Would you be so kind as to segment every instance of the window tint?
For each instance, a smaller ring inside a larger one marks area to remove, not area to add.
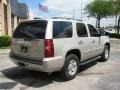
[[[79,37],[88,37],[87,31],[85,25],[86,24],[81,23],[77,23],[76,25],[77,29],[77,33]]]
[[[101,36],[105,36],[106,34],[106,32],[102,29],[97,29],[100,33]]]
[[[29,22],[24,22],[18,25],[18,26],[13,34],[13,38],[26,38],[39,39],[44,39],[45,38],[45,34],[47,25],[47,21],[31,21]]]
[[[88,26],[90,33],[91,37],[98,37],[98,32],[97,31],[92,25],[88,24]]]
[[[72,37],[72,23],[70,22],[58,21],[54,21],[53,24],[53,38],[67,38]]]

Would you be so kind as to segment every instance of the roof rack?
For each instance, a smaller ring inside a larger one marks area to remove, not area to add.
[[[52,17],[52,19],[63,19],[72,20],[76,20],[81,21],[83,20],[71,18],[63,17]]]
[[[41,19],[43,18],[35,17],[33,18],[36,19]]]

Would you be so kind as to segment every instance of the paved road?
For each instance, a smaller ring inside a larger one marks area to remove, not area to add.
[[[14,65],[9,59],[8,54],[0,54],[0,89],[6,89],[25,90],[31,90],[35,89],[42,90],[120,90],[120,40],[115,40],[111,41],[112,46],[110,60],[107,62],[101,63],[103,62],[93,62],[84,66],[81,66],[79,73],[76,78],[70,81],[64,82],[66,81],[61,80],[58,73],[53,73],[52,75],[48,75],[45,73],[38,72],[21,69]]]

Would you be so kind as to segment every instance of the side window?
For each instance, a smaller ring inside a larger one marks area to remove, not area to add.
[[[77,31],[78,36],[81,37],[88,37],[87,31],[85,25],[86,24],[80,23],[76,23]]]
[[[98,37],[98,32],[97,31],[92,25],[88,24],[88,26],[90,33],[91,37]]]
[[[54,21],[53,24],[53,38],[68,38],[72,37],[73,30],[72,27],[72,23],[70,22],[58,21]]]

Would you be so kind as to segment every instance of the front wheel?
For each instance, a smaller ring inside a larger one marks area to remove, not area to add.
[[[103,53],[101,56],[101,61],[103,61],[103,62],[108,60],[110,55],[110,47],[107,45],[105,45]]]
[[[69,54],[66,58],[64,66],[60,73],[63,79],[67,80],[71,80],[72,79],[77,75],[79,67],[79,60],[77,56],[73,54],[70,55]]]

